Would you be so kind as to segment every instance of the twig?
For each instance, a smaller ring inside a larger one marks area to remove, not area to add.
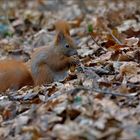
[[[107,27],[107,29],[114,40],[114,42],[115,40],[117,44],[122,45],[124,44],[115,36],[113,34],[110,28]]]
[[[102,47],[93,37],[91,32],[90,35],[92,39],[97,46]]]
[[[101,89],[103,90],[92,87],[91,89],[89,88],[87,88],[82,86],[81,86],[77,87],[77,89],[81,90],[79,89],[84,90],[90,90],[104,94],[109,94],[115,96],[119,96],[124,97],[131,98],[137,95],[139,93],[130,93],[132,94],[128,93],[129,94],[125,93],[127,94],[120,93],[116,93],[109,90]],[[139,92],[140,92],[140,91],[139,90]]]
[[[104,48],[94,39],[93,34],[93,28],[92,24],[88,24],[88,33],[94,42],[98,47],[106,52],[106,49]]]
[[[94,38],[92,35],[92,33],[89,33],[90,36],[96,45],[100,48],[106,52],[106,49],[101,46]]]
[[[116,93],[111,91],[107,89],[108,90],[104,90],[98,89],[93,87],[92,90],[96,92],[99,92],[105,94],[110,94],[114,96],[117,96],[128,97],[128,98],[133,97],[137,95],[137,93],[130,93],[132,94],[128,93],[124,93],[126,94],[120,93]]]

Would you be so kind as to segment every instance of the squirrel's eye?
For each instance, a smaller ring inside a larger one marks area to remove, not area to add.
[[[67,48],[69,48],[69,45],[67,44],[64,46]]]

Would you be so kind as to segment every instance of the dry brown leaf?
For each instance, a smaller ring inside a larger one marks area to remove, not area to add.
[[[136,75],[138,71],[139,68],[138,67],[137,63],[133,62],[128,62],[124,63],[121,67],[120,65],[120,74],[123,75],[129,76],[134,75]]]

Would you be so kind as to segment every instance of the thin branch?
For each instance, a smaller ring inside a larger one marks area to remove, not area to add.
[[[108,89],[106,90],[102,89],[104,90],[98,89],[93,87],[92,90],[96,92],[99,92],[103,94],[110,94],[114,96],[116,96],[129,97],[127,98],[133,97],[137,95],[137,93],[130,93],[132,94],[128,93],[124,93],[126,94],[120,93],[116,93],[109,90]]]
[[[107,50],[104,48],[93,38],[92,33],[89,33],[90,36],[94,42],[97,46],[105,51]]]
[[[131,98],[137,95],[140,91],[137,93],[130,93],[132,94],[128,93],[124,93],[126,94],[120,93],[116,93],[111,91],[107,89],[108,90],[102,89],[98,89],[94,87],[90,88],[92,89],[88,88],[81,86],[80,86],[76,88],[78,89],[81,90],[79,89],[84,90],[90,90],[104,94],[109,94],[115,96],[119,96],[124,97]]]
[[[113,34],[110,28],[107,27],[107,29],[114,40],[117,44],[122,45],[124,44],[115,36]]]
[[[90,35],[92,39],[97,46],[102,47],[93,37],[91,33],[90,34]]]

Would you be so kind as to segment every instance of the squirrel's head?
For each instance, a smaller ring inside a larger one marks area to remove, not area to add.
[[[58,51],[60,51],[60,53],[65,54],[63,55],[70,56],[77,55],[78,53],[77,54],[77,49],[76,45],[73,40],[69,35],[65,35],[61,32],[58,32],[56,36],[56,38],[55,43],[58,48]]]

